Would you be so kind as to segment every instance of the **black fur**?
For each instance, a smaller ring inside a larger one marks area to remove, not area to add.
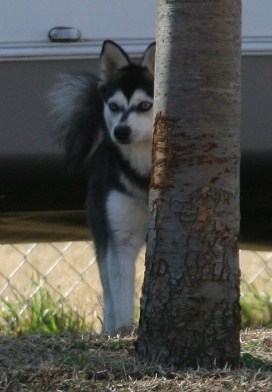
[[[92,167],[90,173],[88,184],[87,199],[87,206],[89,223],[91,228],[93,228],[93,234],[96,246],[97,255],[103,251],[110,235],[110,229],[107,222],[105,207],[107,198],[110,191],[114,189],[124,193],[130,194],[122,182],[120,182],[120,174],[122,173],[133,183],[145,192],[146,196],[146,204],[148,200],[148,195],[150,176],[145,177],[138,174],[122,156],[122,155],[114,143],[110,140],[104,140],[98,148],[93,157],[92,162]]]
[[[86,200],[88,213],[88,218],[94,239],[102,284],[105,292],[109,295],[110,279],[118,279],[122,276],[108,276],[108,266],[102,267],[107,261],[105,255],[112,243],[108,240],[115,237],[107,215],[107,202],[111,191],[115,190],[128,195],[134,200],[139,200],[141,207],[140,213],[147,211],[148,195],[150,178],[149,165],[144,171],[141,165],[135,166],[130,158],[135,157],[129,155],[130,149],[126,150],[127,154],[123,155],[124,151],[111,139],[104,118],[104,105],[116,91],[121,90],[129,101],[136,90],[141,89],[149,96],[153,98],[154,79],[147,61],[144,66],[132,63],[126,53],[117,45],[107,40],[103,46],[101,57],[107,45],[110,53],[109,45],[115,45],[124,57],[124,61],[120,61],[123,66],[111,74],[111,62],[109,62],[109,76],[105,67],[102,81],[87,73],[81,73],[65,76],[60,83],[56,86],[51,95],[51,100],[53,104],[53,117],[55,121],[55,128],[63,141],[67,162],[74,166],[78,166],[89,156],[88,162],[89,168],[88,188]],[[126,218],[128,212],[133,218],[133,211],[121,210],[121,215]],[[150,162],[151,160],[151,144],[152,124],[150,130],[150,139],[144,141],[150,144]],[[144,241],[145,227],[144,226],[139,239]],[[140,150],[145,155],[149,150]],[[116,58],[114,54],[112,58],[113,64]],[[135,167],[146,174],[142,175]],[[148,165],[148,160],[143,161]],[[114,291],[111,295],[116,295]],[[126,148],[135,148],[130,146]],[[119,216],[116,221],[119,222]]]
[[[109,83],[103,83],[100,88],[101,94],[105,102],[110,98],[117,89],[121,89],[127,98],[130,99],[136,88],[142,88],[152,98],[154,94],[154,81],[152,76],[147,70],[147,69],[139,65],[133,63],[126,67],[125,67],[116,73]]]

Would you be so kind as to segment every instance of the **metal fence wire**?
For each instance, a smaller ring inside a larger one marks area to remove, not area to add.
[[[9,303],[16,303],[17,309],[17,317],[22,317],[27,310],[31,299],[42,291],[50,294],[59,307],[75,310],[80,314],[84,315],[88,323],[95,325],[98,331],[102,324],[98,322],[102,316],[102,292],[94,250],[92,242],[66,242],[64,243],[41,243],[0,245],[0,311],[0,325],[6,322],[3,318],[4,311]],[[253,285],[262,294],[272,294],[272,252],[240,250],[240,263],[242,274],[242,282],[247,283],[242,286],[242,290],[247,290]],[[136,300],[139,301],[144,271],[144,248],[136,262]]]
[[[42,296],[49,295],[57,306],[66,310],[74,310],[83,315],[87,322],[97,331],[101,330],[102,308],[102,292],[93,244],[92,242],[67,242],[63,243],[41,243],[0,245],[0,325],[6,322],[3,316],[10,304],[16,304],[16,318],[22,317],[30,305],[32,299],[38,295]],[[139,300],[144,268],[144,249],[139,256],[136,267],[136,300]]]

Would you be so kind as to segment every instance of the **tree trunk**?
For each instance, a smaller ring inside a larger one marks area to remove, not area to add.
[[[239,170],[240,154],[239,137],[240,115],[240,82],[241,0],[208,0],[158,0],[155,93],[155,115],[153,157],[153,168],[150,193],[150,208],[151,214],[146,256],[146,269],[143,290],[138,338],[136,346],[139,357],[148,360],[156,357],[162,363],[193,367],[238,366],[240,354],[239,334],[240,324],[239,290],[240,276],[238,261],[239,207]]]

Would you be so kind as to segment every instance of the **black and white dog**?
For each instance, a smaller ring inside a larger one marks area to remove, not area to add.
[[[155,43],[148,46],[139,64],[133,63],[126,52],[117,44],[109,40],[104,42],[100,58],[100,79],[86,73],[64,75],[61,80],[53,89],[51,96],[53,107],[54,126],[64,139],[67,159],[76,164],[91,156],[87,200],[88,216],[94,239],[104,298],[104,329],[107,334],[132,325],[134,316],[134,297],[135,259],[146,238],[148,218],[148,193],[150,177],[153,121],[153,99]]]

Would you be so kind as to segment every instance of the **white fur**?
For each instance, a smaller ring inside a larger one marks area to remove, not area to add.
[[[112,141],[116,141],[114,135],[114,131],[115,127],[119,124],[123,114],[122,110],[121,112],[113,113],[109,108],[109,104],[113,102],[125,110],[128,108],[128,102],[125,96],[121,90],[120,89],[112,95],[108,102],[104,104],[104,116],[108,130],[109,130]]]
[[[126,123],[132,130],[131,143],[134,143],[145,140],[149,140],[152,138],[153,124],[153,108],[145,112],[137,113],[139,112],[132,111],[128,117]],[[143,90],[139,89],[138,88],[132,96],[129,102],[129,108],[136,106],[142,102],[148,102],[153,103],[153,99],[146,94]]]
[[[117,44],[108,40],[103,43],[100,59],[100,81],[96,78],[85,73],[72,75],[64,75],[51,94],[52,112],[54,119],[54,126],[66,148],[67,158],[72,161],[86,158],[86,143],[91,142],[91,154],[106,135],[99,128],[104,125],[105,121],[111,138],[131,167],[136,173],[120,169],[117,161],[116,168],[119,172],[113,179],[113,183],[107,182],[104,188],[108,193],[99,195],[101,201],[106,202],[106,212],[104,208],[90,215],[93,230],[99,229],[98,236],[100,240],[96,243],[100,276],[103,288],[104,300],[104,329],[106,333],[113,333],[121,327],[130,327],[134,318],[134,294],[135,260],[141,247],[145,241],[148,221],[148,188],[147,184],[151,169],[151,160],[153,121],[153,111],[152,106],[146,111],[138,105],[145,102],[153,104],[153,98],[148,95],[144,89],[136,89],[133,95],[128,99],[120,89],[114,93],[104,105],[104,120],[100,117],[101,101],[104,89],[118,71],[128,66],[127,72],[130,72],[129,67],[132,63],[127,53]],[[154,73],[155,53],[155,44],[153,43],[145,51],[140,64],[144,68],[141,83],[145,80],[144,74],[151,79]],[[101,233],[100,220],[96,222],[100,212],[106,220],[105,234]],[[96,201],[97,195],[91,191],[97,182],[92,178],[88,196]],[[97,173],[97,181],[109,181],[106,175],[100,177],[99,169]],[[111,102],[116,103],[119,108],[116,112],[108,107]],[[124,192],[118,191],[120,183],[125,187]],[[137,176],[144,181],[137,185]],[[120,125],[125,128],[119,128],[119,134],[115,128]],[[105,157],[106,167],[110,161]],[[112,191],[108,189],[113,185]],[[149,77],[146,70],[150,72]],[[88,130],[93,133],[89,135]]]
[[[128,110],[132,108],[137,106],[140,102],[148,102],[153,103],[153,99],[149,96],[141,89],[137,89],[132,96],[129,101],[127,99],[122,91],[118,90],[109,100],[104,107],[104,115],[108,129],[109,129],[110,135],[113,141],[119,143],[115,138],[114,133],[115,128],[119,125],[123,114]],[[132,131],[130,143],[136,143],[145,140],[149,140],[152,138],[153,122],[153,112],[152,108],[148,111],[139,113],[135,111],[131,111],[126,120],[122,124],[130,127]],[[116,113],[112,112],[109,108],[109,103],[113,103],[112,102],[116,103],[122,110]]]
[[[109,241],[107,254],[104,261],[107,278],[107,288],[104,287],[104,325],[107,331],[113,331],[123,326],[132,326],[134,315],[134,292],[135,270],[135,260],[141,247],[145,243],[148,219],[147,197],[146,192],[135,186],[125,175],[121,174],[120,179],[126,189],[127,194],[122,193],[115,190],[110,192],[107,202],[107,215],[109,220],[111,236]],[[117,91],[104,106],[104,116],[111,138],[116,144],[133,169],[143,176],[149,176],[152,163],[151,151],[152,147],[153,113],[152,108],[144,113],[133,110],[142,102],[154,102],[143,90],[139,89],[134,92],[129,101],[121,90]],[[121,144],[116,140],[114,132],[118,125],[128,126],[131,131],[129,143]],[[108,107],[111,102],[116,103],[121,110],[113,113]],[[122,118],[124,113],[129,113],[123,121]]]
[[[153,112],[152,108],[146,112],[141,112],[131,111],[126,119],[122,124],[130,127],[131,131],[130,142],[127,144],[119,144],[114,135],[114,130],[120,123],[123,113],[132,108],[137,106],[140,102],[153,102],[152,98],[147,95],[143,90],[139,89],[134,92],[129,102],[121,90],[118,90],[109,100],[104,107],[104,115],[111,138],[118,146],[125,158],[130,161],[132,167],[141,175],[148,176],[151,169],[151,159],[153,120]],[[120,112],[114,113],[109,109],[109,103],[115,102],[122,110]]]
[[[112,331],[124,326],[132,325],[134,317],[134,291],[135,269],[135,260],[141,247],[145,242],[148,218],[148,210],[146,204],[143,200],[135,198],[114,190],[109,195],[106,206],[110,225],[111,236],[109,242],[108,251],[106,257],[106,266],[109,277],[110,275],[109,286],[106,296],[104,299],[104,310],[105,324],[108,330]]]
[[[152,140],[147,140],[145,141],[136,143],[132,145],[131,144],[125,145],[120,145],[118,146],[121,151],[123,155],[130,163],[132,168],[136,170],[140,175],[145,176],[149,176],[152,164]]]

